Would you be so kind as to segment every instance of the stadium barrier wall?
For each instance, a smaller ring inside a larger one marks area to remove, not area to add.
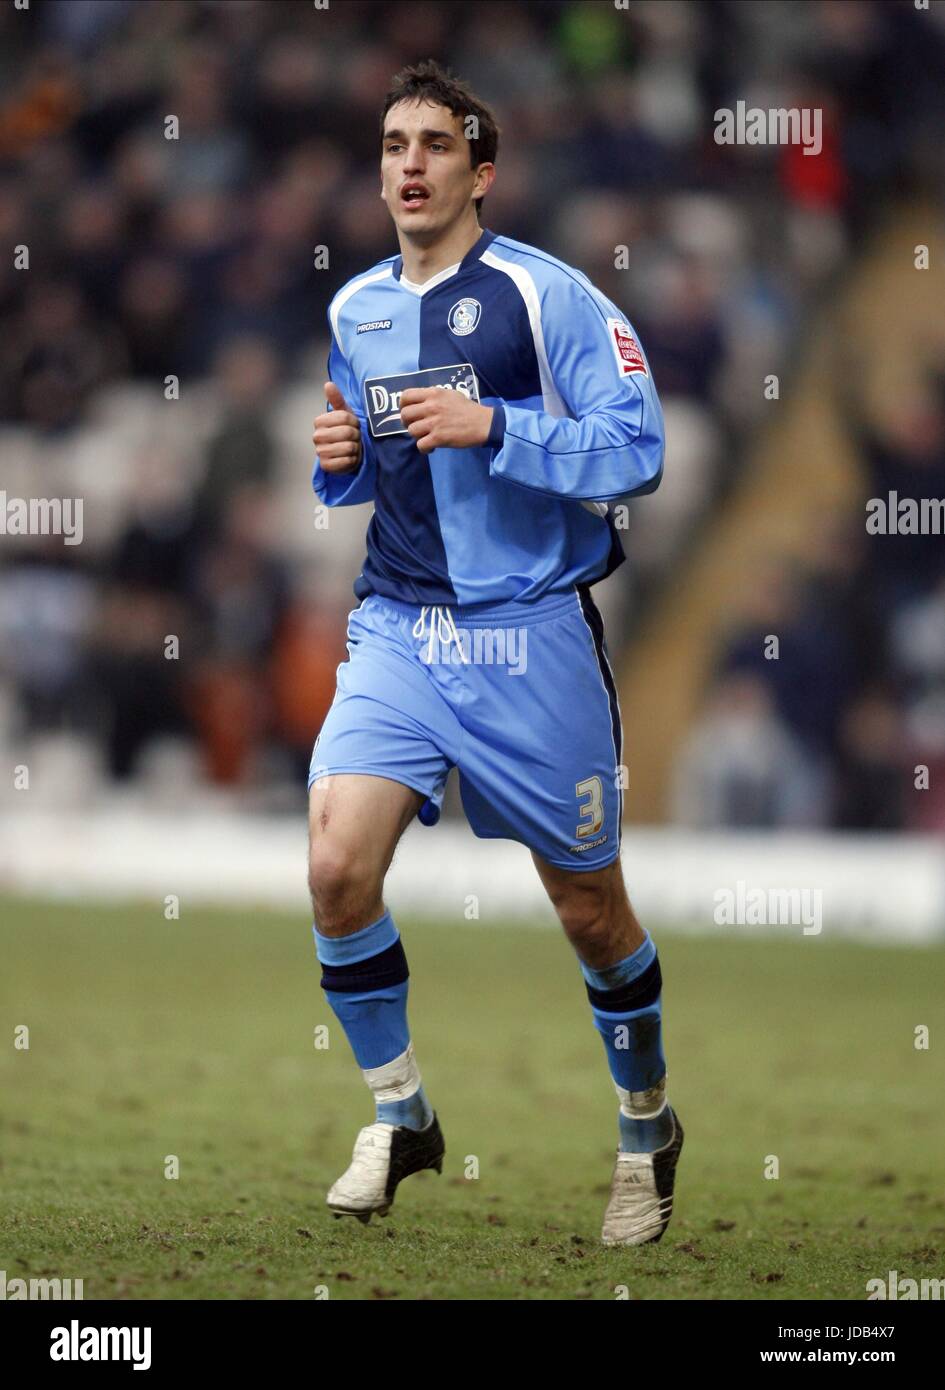
[[[945,940],[945,860],[940,839],[921,836],[697,833],[668,828],[624,827],[623,858],[632,899],[643,923],[660,928],[708,932],[722,931],[883,942],[926,943]],[[178,897],[182,921],[189,903],[271,907],[310,916],[306,885],[306,825],[304,815],[275,817],[215,812],[158,811],[128,804],[90,812],[0,812],[0,892],[68,900],[154,900],[162,906],[168,894]],[[402,839],[389,876],[386,896],[398,917],[432,917],[446,925],[467,920],[496,925],[518,919],[551,926],[555,922],[525,848],[512,842],[477,840],[465,825],[442,822],[433,829],[414,824]],[[768,907],[769,925],[744,920],[750,903]],[[725,921],[734,909],[735,925]]]

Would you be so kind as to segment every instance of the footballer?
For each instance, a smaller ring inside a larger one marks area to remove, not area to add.
[[[375,1100],[375,1119],[356,1136],[351,1164],[327,1194],[329,1209],[365,1220],[388,1211],[402,1178],[442,1164],[445,1137],[423,1087],[407,1019],[408,966],[398,927],[384,900],[384,879],[399,838],[415,816],[428,826],[438,820],[448,773],[456,767],[464,812],[476,836],[524,843],[575,953],[618,1097],[618,1148],[601,1240],[612,1246],[659,1241],[669,1222],[683,1130],[667,1098],[658,951],[628,902],[620,863],[622,739],[618,699],[591,585],[612,573],[625,557],[606,503],[655,490],[663,473],[663,416],[645,354],[624,315],[580,272],[545,252],[482,227],[478,214],[496,176],[498,130],[492,111],[433,61],[406,68],[394,79],[381,115],[381,193],[396,229],[399,251],[348,281],[331,301],[327,410],[314,421],[314,490],[327,507],[374,503],[348,631],[349,659],[338,668],[337,692],[313,751],[310,773],[310,880],[321,983]],[[518,633],[520,663],[475,659],[487,637]]]

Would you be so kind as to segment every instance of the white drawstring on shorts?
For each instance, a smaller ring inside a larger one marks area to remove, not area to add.
[[[425,659],[427,664],[432,664],[434,641],[438,640],[446,647],[451,641],[455,643],[463,663],[467,662],[451,610],[448,605],[422,606],[420,615],[412,630],[414,636],[419,639],[424,638],[426,618],[429,612],[429,643]]]

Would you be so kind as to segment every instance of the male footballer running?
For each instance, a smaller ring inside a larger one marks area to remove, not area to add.
[[[376,1102],[376,1117],[357,1135],[351,1165],[329,1190],[327,1204],[337,1215],[387,1214],[400,1179],[426,1168],[441,1170],[445,1138],[424,1091],[407,1021],[408,966],[398,928],[383,899],[385,875],[400,837],[413,818],[436,823],[449,771],[457,767],[464,811],[476,836],[518,840],[526,846],[578,959],[619,1101],[619,1146],[601,1240],[612,1246],[658,1241],[669,1223],[683,1130],[667,1099],[661,1028],[661,976],[656,947],[629,905],[620,866],[622,737],[616,689],[591,588],[625,558],[606,502],[656,490],[663,470],[662,412],[644,353],[623,314],[581,273],[544,252],[481,227],[478,211],[494,180],[498,133],[493,113],[464,85],[428,61],[399,73],[382,111],[381,193],[396,227],[400,251],[350,280],[330,303],[329,410],[316,419],[314,489],[325,506],[374,502],[348,635],[349,660],[338,669],[337,693],[313,751],[310,775],[310,879],[321,982]],[[498,633],[515,639],[516,662],[477,659]]]

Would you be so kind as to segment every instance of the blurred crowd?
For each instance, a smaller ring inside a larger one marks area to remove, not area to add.
[[[863,830],[945,831],[945,375],[900,402],[883,429],[866,426],[858,416],[847,422],[866,466],[859,511],[829,520],[811,542],[808,554],[793,566],[773,561],[758,573],[745,615],[729,634],[718,657],[706,709],[691,731],[676,768],[675,817],[691,825],[755,828],[832,826]],[[878,516],[886,524],[891,494],[901,506],[927,500],[938,514],[938,534],[869,533],[866,523],[868,501],[885,504]]]
[[[345,616],[363,552],[364,510],[320,524],[311,490],[311,420],[322,407],[328,301],[344,280],[397,248],[378,182],[378,111],[391,77],[404,63],[435,55],[496,106],[502,131],[497,182],[481,213],[484,226],[542,247],[583,269],[629,316],[645,345],[665,409],[670,449],[664,484],[625,534],[629,561],[600,592],[614,657],[736,480],[765,404],[757,389],[757,361],[790,385],[792,350],[887,201],[940,175],[943,29],[935,20],[918,27],[913,6],[853,0],[692,3],[634,0],[630,7],[566,0],[460,6],[448,0],[332,0],[327,9],[279,0],[50,1],[0,14],[0,241],[28,251],[28,268],[6,253],[0,264],[0,486],[11,496],[82,496],[84,543],[68,548],[57,537],[0,540],[0,743],[69,749],[77,779],[166,779],[294,805],[345,647]],[[746,628],[721,655],[711,702],[680,759],[682,817],[713,825],[905,825],[895,767],[945,688],[945,583],[941,540],[921,562],[834,533],[802,582],[779,573],[758,586],[759,624],[767,633],[775,609],[806,677],[781,680]],[[740,99],[759,107],[802,105],[823,109],[823,151],[715,143],[713,112]],[[917,470],[945,496],[942,413],[866,443],[878,486],[900,485]]]

